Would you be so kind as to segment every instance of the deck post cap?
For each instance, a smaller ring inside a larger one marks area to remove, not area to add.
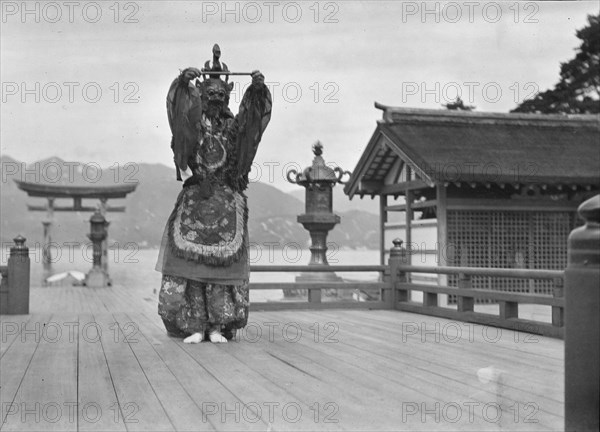
[[[578,209],[578,213],[585,221],[585,225],[578,227],[571,232],[568,239],[568,268],[575,267],[582,267],[593,268],[600,265],[600,249],[598,246],[600,243],[600,195],[596,195],[581,204]]]
[[[10,255],[12,256],[16,256],[21,255],[28,256],[29,250],[27,246],[25,246],[25,244],[26,238],[19,234],[13,240],[15,244],[10,248]]]
[[[19,234],[12,240],[14,241],[16,245],[21,246],[21,247],[25,245],[24,244],[26,240],[27,239],[20,234]]]
[[[403,242],[404,241],[398,238],[397,238],[392,241],[392,242],[394,246],[391,248],[390,252],[390,256],[398,256],[402,255],[403,251],[404,251],[402,247]]]
[[[587,200],[581,204],[578,208],[578,214],[588,223],[592,222],[593,223],[600,224],[600,194]]]

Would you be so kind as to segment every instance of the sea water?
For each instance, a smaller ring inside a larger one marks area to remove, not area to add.
[[[157,293],[160,288],[161,274],[154,269],[158,254],[158,249],[141,249],[133,246],[126,249],[108,249],[108,270],[114,286],[141,286],[148,291],[149,295]],[[249,255],[251,265],[307,265],[310,259],[310,250],[301,250],[262,248],[251,248]],[[92,266],[92,257],[91,248],[74,249],[53,252],[52,274],[75,270],[87,273]],[[330,265],[375,265],[379,264],[380,255],[378,250],[338,250],[328,250],[327,256]],[[277,273],[267,272],[251,272],[250,282],[293,282],[298,273],[286,272]],[[30,249],[31,267],[31,287],[37,287],[42,286],[43,274],[43,267],[40,254]],[[283,290],[251,290],[251,302],[268,301],[275,301],[283,298]],[[372,281],[377,280],[377,273],[339,272],[338,276],[346,279]]]

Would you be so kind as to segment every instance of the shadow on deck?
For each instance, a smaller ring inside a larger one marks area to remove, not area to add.
[[[564,426],[564,341],[515,331],[390,310],[295,310],[251,313],[248,327],[228,344],[187,345],[167,335],[158,316],[156,296],[149,289],[118,287],[98,289],[75,287],[32,289],[31,315],[2,316],[1,383],[2,430],[119,430],[362,430],[561,430]]]

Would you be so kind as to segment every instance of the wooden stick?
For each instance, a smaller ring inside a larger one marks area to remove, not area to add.
[[[250,72],[237,72],[219,71],[201,71],[201,74],[214,75],[228,75],[230,76],[235,75],[252,75],[252,73]]]

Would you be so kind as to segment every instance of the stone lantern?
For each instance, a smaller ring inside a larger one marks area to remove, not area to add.
[[[86,276],[85,285],[89,287],[104,287],[110,284],[110,279],[107,272],[102,265],[102,246],[103,242],[107,237],[107,229],[108,223],[105,218],[101,213],[100,210],[98,210],[90,217],[91,232],[87,237],[92,241],[93,249],[93,266]]]
[[[326,165],[322,156],[323,150],[322,144],[318,141],[313,146],[314,159],[312,164],[300,173],[295,170],[288,171],[287,176],[288,181],[305,187],[305,213],[298,216],[297,221],[303,225],[305,229],[309,231],[311,239],[311,244],[310,248],[311,254],[309,265],[319,265],[324,266],[328,265],[327,256],[327,236],[329,231],[333,229],[336,224],[340,223],[340,217],[333,213],[333,204],[332,200],[333,188],[337,183],[344,183],[341,178],[346,174],[351,174],[338,167],[332,168]],[[305,273],[297,277],[297,281],[309,282],[316,281],[337,281],[341,279],[332,272],[315,272],[313,273]]]

